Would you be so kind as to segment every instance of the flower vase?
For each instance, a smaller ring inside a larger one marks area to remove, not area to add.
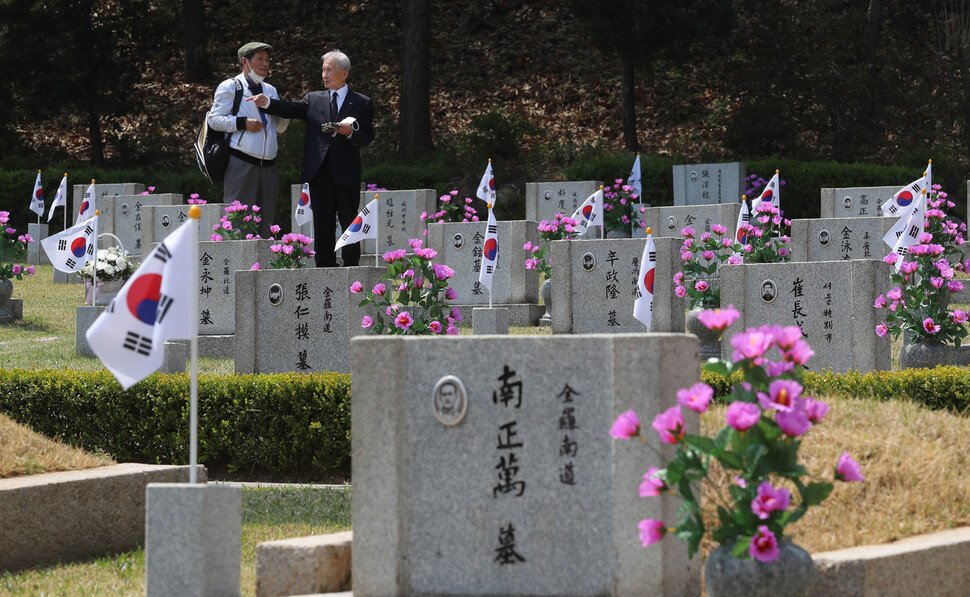
[[[13,291],[13,284],[11,280],[7,278],[0,278],[0,323],[9,323],[13,321],[14,317],[10,312],[9,299],[11,298]]]
[[[102,282],[98,281],[98,289],[94,305],[100,305],[104,306],[108,305],[124,285],[126,280],[118,278],[111,280]],[[90,283],[86,282],[85,285],[87,290]]]
[[[707,597],[766,597],[780,595],[788,597],[807,597],[815,595],[816,573],[815,566],[810,554],[787,539],[779,541],[779,557],[771,562],[761,562],[751,557],[744,559],[735,558],[732,554],[733,543],[720,546],[709,554],[704,567],[704,584]]]
[[[539,321],[540,326],[551,326],[551,278],[546,278],[540,286],[540,296],[546,309]]]
[[[688,332],[698,337],[700,341],[700,355],[704,361],[710,358],[721,358],[721,332],[709,329],[699,320],[698,315],[707,308],[703,307],[696,307],[687,313],[686,326]]]
[[[938,365],[951,365],[953,350],[940,341],[926,338],[921,338],[912,343],[904,343],[900,356],[900,364],[902,368],[932,368]]]

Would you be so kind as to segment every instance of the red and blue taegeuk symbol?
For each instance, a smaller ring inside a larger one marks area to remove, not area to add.
[[[87,237],[79,237],[72,240],[71,245],[71,252],[75,257],[80,258],[85,254],[87,246]]]
[[[773,196],[773,192],[771,189],[767,189],[762,195],[761,198],[762,202],[770,204],[772,203]]]
[[[40,201],[43,201],[44,197],[43,190],[44,189],[38,188],[35,194],[35,198]]]
[[[356,233],[361,229],[363,220],[359,214],[351,224],[348,228],[348,231]]]
[[[593,206],[591,205],[585,205],[582,209],[582,213],[584,218],[589,219],[593,212]]]
[[[902,207],[906,207],[912,203],[914,196],[909,190],[902,190],[897,196],[897,204]]]
[[[160,274],[148,273],[133,279],[130,283],[127,298],[127,306],[131,314],[144,324],[154,325],[160,297],[160,289],[162,278]]]
[[[303,191],[300,196],[299,200],[298,205],[302,207],[307,205],[309,203],[310,199],[310,198],[307,192]]]
[[[495,238],[488,238],[485,242],[483,252],[484,257],[490,261],[495,261],[497,254],[497,243]]]
[[[80,208],[79,213],[80,215],[84,215],[87,211],[90,204],[88,201],[83,201]]]
[[[648,293],[653,294],[654,281],[655,275],[655,268],[651,268],[645,273],[643,281],[644,287]]]
[[[748,244],[746,243],[746,239],[747,235],[746,232],[743,228],[739,228],[741,229],[738,229],[736,237],[738,242],[742,244]]]
[[[494,191],[495,189],[495,181],[493,176],[492,178],[490,178],[488,183],[488,187],[490,191]]]

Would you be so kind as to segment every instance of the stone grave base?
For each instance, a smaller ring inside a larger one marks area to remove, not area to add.
[[[8,299],[7,303],[0,308],[0,323],[9,323],[13,321],[21,320],[23,317],[23,299],[16,298]]]
[[[198,351],[199,357],[218,358],[234,358],[234,340],[235,336],[231,334],[224,334],[222,335],[198,335]]]
[[[490,334],[507,335],[508,331],[509,309],[502,307],[493,308],[481,307],[477,307],[473,309],[473,335],[485,335]]]
[[[351,581],[352,530],[339,533],[301,537],[259,543],[256,548],[257,597],[274,597],[288,595],[329,594],[349,588]]]
[[[146,593],[147,597],[180,595],[201,597],[205,595],[238,595],[240,588],[241,526],[241,487],[236,486],[181,483],[160,484],[152,482],[146,489],[145,541]]]
[[[539,320],[545,311],[545,307],[536,304],[526,303],[524,304],[494,304],[493,307],[497,308],[499,307],[508,309],[508,325],[515,326],[539,326]],[[458,307],[460,313],[463,319],[462,324],[463,327],[473,327],[474,323],[474,319],[473,314],[475,309],[484,308],[488,307],[487,303],[486,305],[452,305]]]

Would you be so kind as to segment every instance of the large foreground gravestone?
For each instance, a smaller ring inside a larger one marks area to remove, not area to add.
[[[552,326],[554,334],[617,333],[647,333],[646,327],[632,316],[638,287],[637,282],[645,239],[606,239],[602,240],[588,240],[554,241],[549,245],[552,262]],[[680,270],[680,240],[672,238],[656,238],[657,262],[654,278],[654,292],[652,332],[684,332],[684,313],[687,302],[674,295],[673,275]]]
[[[561,181],[559,182],[544,182],[526,183],[526,220],[538,222],[553,220],[556,214],[561,213],[569,217],[592,194],[597,191],[603,183],[599,181]]]
[[[235,372],[240,373],[322,372],[330,371],[347,373],[350,369],[349,338],[367,332],[360,326],[364,315],[371,314],[373,307],[359,308],[361,295],[350,293],[350,285],[358,280],[368,289],[379,281],[385,269],[373,267],[341,267],[243,271],[235,273],[235,332],[234,338]]]
[[[763,325],[801,326],[804,338],[815,352],[807,367],[812,370],[831,368],[834,372],[886,370],[890,367],[889,343],[881,341],[875,334],[875,327],[880,322],[879,313],[873,306],[876,297],[888,290],[890,266],[878,260],[850,260],[846,261],[729,265],[721,268],[721,305],[733,304],[740,310],[741,318],[726,331],[722,345],[722,352],[726,357],[732,354],[730,339],[735,333]]]
[[[871,217],[842,217],[840,218],[799,219],[792,221],[790,252],[794,261],[828,261],[858,259],[881,259],[892,250],[884,243],[883,238],[896,222],[897,218]]]
[[[652,229],[655,238],[664,237],[675,237],[682,240],[681,230],[688,226],[694,228],[698,235],[704,232],[710,232],[712,224],[720,224],[728,230],[728,237],[735,232],[737,225],[737,220],[741,205],[740,201],[732,203],[663,207],[650,207],[646,209],[643,215],[646,226]]]
[[[820,192],[820,214],[822,218],[871,217],[882,217],[881,205],[894,196],[896,192],[900,190],[901,186],[884,186],[876,187],[822,188]]]
[[[672,167],[674,198],[674,206],[730,203],[738,203],[744,191],[744,180],[746,176],[746,168],[744,162],[733,162],[729,163],[677,165]]]
[[[412,238],[424,238],[425,223],[419,218],[423,212],[434,213],[436,203],[436,192],[432,189],[420,189],[418,190],[370,191],[361,191],[360,208],[362,208],[379,195],[378,227],[379,239],[367,239],[360,244],[364,255],[379,255],[389,251],[401,249],[409,249],[408,240]],[[295,214],[299,204],[302,185],[291,185],[291,229],[314,239],[313,221],[309,221],[301,226],[295,221]],[[373,262],[373,260],[362,259],[362,263]],[[337,237],[341,233],[338,224]],[[340,250],[336,253],[340,259]]]
[[[506,306],[510,308],[509,321],[514,325],[535,325],[542,313],[538,303],[538,271],[525,269],[526,252],[522,248],[526,242],[536,243],[540,240],[536,222],[525,220],[497,222],[498,256],[497,267],[492,279],[492,304]],[[457,305],[465,318],[471,315],[473,306],[489,305],[489,289],[479,282],[486,229],[486,221],[471,223],[435,223],[428,226],[427,246],[438,252],[434,262],[446,264],[454,270],[455,274],[448,282],[458,296],[449,304]]]
[[[676,403],[676,391],[699,380],[699,347],[695,337],[678,334],[604,336],[409,338],[357,338],[351,341],[353,410],[353,590],[356,597],[379,595],[527,595],[531,596],[698,595],[699,559],[687,560],[686,544],[671,536],[645,550],[640,542],[636,524],[647,517],[674,522],[680,502],[672,495],[643,500],[636,489],[649,465],[662,466],[658,454],[638,441],[613,441],[608,432],[618,414],[634,408],[644,424]],[[644,432],[649,444],[661,451],[656,433]],[[697,433],[697,417],[687,417],[688,432]]]

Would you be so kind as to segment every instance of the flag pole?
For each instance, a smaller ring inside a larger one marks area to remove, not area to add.
[[[37,224],[39,225],[41,224],[41,220],[42,214],[44,210],[42,205],[41,209],[41,213],[37,213]],[[42,172],[39,168],[38,173],[38,179],[39,179]],[[42,183],[41,185],[41,192],[43,192]],[[33,201],[35,197],[32,197],[32,201]]]
[[[63,229],[67,229],[66,223],[67,203],[67,198],[68,190],[66,180],[64,186],[65,191],[64,202],[65,202],[64,206],[63,215]],[[68,173],[64,173],[64,178],[66,179]],[[95,270],[96,268],[96,262],[95,264]]]
[[[374,265],[376,268],[379,264],[380,252],[380,229],[379,225],[380,219],[380,211],[379,193],[375,193],[374,200],[378,200],[377,210],[375,221],[375,261]],[[425,223],[425,231],[427,230],[427,226]],[[361,242],[361,248],[363,248],[363,244]]]
[[[97,225],[98,219],[95,219],[95,224],[93,234],[93,258],[92,279],[92,294],[91,305],[92,307],[96,306],[97,294],[98,294],[97,277],[98,251],[98,229]],[[95,217],[98,218],[100,212],[96,210],[94,211]]]
[[[189,457],[190,471],[190,483],[197,484],[197,463],[198,457],[197,453],[198,401],[198,331],[196,327],[190,338],[190,359],[191,363],[190,386],[190,453]],[[191,241],[191,253],[193,273],[193,279],[198,281],[198,232],[197,227],[201,214],[201,208],[197,205],[192,205],[189,210],[189,216],[196,221],[196,232]],[[198,322],[198,292],[192,292],[190,311]]]

